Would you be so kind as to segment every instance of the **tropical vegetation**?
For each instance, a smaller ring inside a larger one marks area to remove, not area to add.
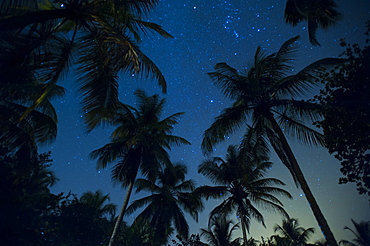
[[[158,0],[138,1],[60,0],[55,1],[33,0],[27,1],[18,0],[3,2],[0,6],[0,39],[1,51],[0,70],[1,96],[2,106],[14,108],[14,103],[26,104],[26,109],[18,107],[16,113],[20,114],[22,119],[35,118],[28,114],[37,109],[48,112],[47,116],[55,118],[49,101],[55,95],[62,95],[63,91],[58,84],[67,75],[77,86],[87,130],[91,130],[113,115],[120,104],[118,97],[118,78],[126,74],[135,74],[139,73],[145,76],[151,76],[156,79],[164,92],[166,91],[166,82],[158,67],[141,51],[138,45],[142,37],[151,31],[159,34],[164,37],[173,37],[156,24],[142,20],[157,4]],[[72,70],[77,74],[74,78],[68,71]]]
[[[352,233],[355,237],[351,242],[347,240],[342,240],[338,243],[341,245],[348,246],[361,246],[370,245],[370,221],[362,221],[358,223],[352,219],[352,223],[355,229],[351,229],[351,228],[347,226],[343,229],[351,231]]]
[[[308,228],[306,229],[300,226],[298,219],[290,218],[286,218],[288,219],[283,219],[281,225],[276,224],[274,227],[274,232],[278,234],[273,236],[272,237],[277,245],[294,246],[303,246],[308,244],[309,237],[314,233],[314,228]]]
[[[298,99],[311,89],[319,84],[319,75],[321,70],[339,63],[341,59],[331,58],[324,58],[307,66],[295,74],[291,74],[292,68],[291,62],[296,49],[294,44],[300,38],[297,36],[286,41],[277,52],[269,55],[265,54],[261,47],[257,48],[254,57],[253,66],[242,73],[225,63],[217,63],[214,71],[208,74],[216,86],[220,88],[225,96],[232,101],[232,105],[222,111],[220,115],[215,118],[214,122],[205,132],[202,147],[206,154],[212,152],[214,145],[224,140],[228,136],[238,130],[243,126],[248,127],[243,137],[243,142],[249,144],[254,142],[260,146],[267,146],[268,141],[282,162],[289,170],[296,184],[302,189],[319,224],[330,245],[337,245],[335,238],[310,188],[287,140],[286,135],[290,135],[309,145],[324,145],[323,135],[307,125],[307,121],[317,121],[323,115],[319,105]]]
[[[238,229],[239,225],[238,224],[234,224],[232,220],[228,219],[226,214],[213,214],[215,215],[210,215],[210,217],[207,229],[201,228],[201,236],[203,236],[207,242],[209,246],[233,246],[240,245],[240,238],[233,238],[233,232]]]
[[[152,194],[132,202],[125,212],[129,214],[134,212],[141,207],[146,206],[144,209],[136,218],[140,220],[148,221],[155,231],[155,238],[163,239],[164,244],[167,243],[167,239],[171,234],[167,230],[173,226],[176,230],[178,235],[182,238],[189,238],[189,227],[184,212],[188,213],[198,222],[198,211],[202,211],[203,205],[199,196],[196,196],[193,192],[196,188],[194,180],[185,180],[187,169],[186,165],[179,163],[174,163],[176,164],[166,166],[158,175],[155,180],[145,179],[137,179],[135,182],[136,192],[147,191]]]
[[[200,164],[198,168],[198,172],[209,178],[215,186],[205,185],[197,188],[197,193],[206,199],[213,198],[224,198],[220,205],[216,206],[210,213],[211,218],[222,215],[226,216],[234,212],[240,220],[244,243],[248,241],[246,234],[250,227],[251,219],[255,219],[265,226],[263,216],[257,207],[259,207],[278,212],[285,216],[287,216],[282,204],[276,196],[292,198],[289,192],[273,185],[284,185],[283,181],[273,178],[265,178],[264,175],[271,166],[271,162],[268,162],[266,156],[255,155],[251,155],[248,150],[242,149],[238,150],[236,146],[230,145],[227,150],[226,161],[218,157],[207,159]]]
[[[144,90],[135,90],[137,101],[135,107],[121,102],[119,96],[120,80],[126,76],[139,74],[141,78],[156,80],[163,93],[167,91],[166,81],[160,70],[140,49],[141,40],[151,32],[166,38],[173,37],[159,25],[144,20],[159,2],[158,0],[28,0],[17,0],[0,2],[0,197],[0,245],[82,245],[113,245],[162,246],[171,244],[179,246],[308,246],[314,229],[300,227],[297,219],[290,218],[279,198],[292,198],[290,193],[279,187],[285,183],[276,178],[265,178],[273,164],[269,160],[271,147],[290,172],[297,186],[302,189],[327,240],[316,245],[337,245],[336,241],[309,187],[286,138],[288,134],[309,145],[323,145],[341,161],[343,177],[341,183],[356,182],[359,192],[369,194],[368,145],[368,118],[369,46],[351,45],[342,40],[346,59],[328,58],[316,61],[294,74],[292,63],[298,36],[287,40],[276,53],[268,54],[259,46],[256,50],[252,66],[247,71],[240,71],[224,63],[218,63],[209,75],[212,80],[232,102],[205,132],[201,148],[209,156],[216,145],[240,129],[246,129],[241,135],[238,145],[230,145],[225,158],[208,156],[198,167],[198,172],[209,179],[213,185],[196,185],[194,180],[186,179],[187,165],[180,163],[173,163],[170,159],[172,147],[191,144],[185,139],[172,134],[183,113],[175,113],[163,118],[166,100],[157,94],[149,96]],[[67,92],[61,85],[66,79],[76,85],[86,130],[90,132],[105,122],[114,128],[109,143],[92,152],[90,157],[97,160],[97,168],[101,169],[113,164],[111,177],[114,183],[127,189],[119,214],[107,193],[100,191],[85,191],[79,196],[71,192],[55,194],[50,190],[59,181],[53,171],[51,153],[39,154],[39,147],[54,141],[57,135],[58,114],[51,102]],[[341,16],[334,1],[286,0],[285,22],[294,26],[307,20],[309,39],[312,45],[320,45],[315,35],[318,28],[325,29],[337,23]],[[282,225],[276,224],[273,235],[259,241],[248,235],[251,223],[257,222],[266,225],[262,210],[275,211],[282,215]],[[346,246],[369,246],[370,221],[352,221],[354,229],[344,227],[355,235],[352,241],[340,240],[340,244]],[[210,198],[217,198],[219,203],[210,212],[207,228],[199,228],[199,234],[190,234],[191,230],[186,213],[196,220]],[[323,81],[325,87],[315,99],[306,101],[301,99],[309,89],[320,86]],[[143,196],[129,204],[133,188]],[[123,215],[137,212],[138,216],[130,224]],[[322,135],[309,125],[312,121],[324,130]],[[235,224],[232,220],[232,215],[240,220]]]
[[[160,99],[159,95],[148,96],[143,90],[137,90],[135,94],[138,100],[138,109],[128,105],[122,105],[121,109],[117,111],[112,124],[118,127],[111,133],[111,142],[100,148],[94,151],[90,155],[92,159],[97,159],[97,168],[105,168],[108,164],[115,163],[112,169],[112,180],[127,188],[126,195],[112,235],[110,245],[113,245],[116,235],[118,231],[128,204],[136,178],[140,170],[141,175],[146,176],[149,180],[153,181],[158,177],[161,167],[171,165],[168,151],[173,146],[179,146],[185,144],[191,144],[186,140],[178,136],[172,135],[173,126],[179,123],[179,117],[184,113],[175,113],[163,119],[161,117],[164,111],[165,99]],[[181,223],[179,220],[175,223]]]
[[[316,36],[316,32],[318,28],[326,29],[338,23],[342,16],[340,12],[337,11],[337,3],[333,0],[312,0],[308,1],[304,0],[287,0],[284,13],[285,22],[295,27],[299,23],[303,21],[307,21],[308,27],[308,32],[309,40],[313,46],[320,46],[320,44],[317,40]]]
[[[340,172],[344,175],[339,179],[339,183],[344,184],[350,182],[355,183],[357,189],[360,194],[364,194],[370,197],[370,155],[369,151],[370,141],[370,134],[364,134],[370,132],[370,102],[367,97],[370,93],[370,72],[368,68],[370,65],[370,49],[369,45],[370,25],[368,21],[367,28],[365,46],[361,48],[360,44],[348,44],[345,40],[341,40],[341,46],[346,49],[342,55],[348,62],[342,64],[335,69],[323,72],[321,76],[325,82],[325,86],[315,98],[315,100],[324,106],[324,119],[316,123],[323,131],[325,138],[325,145],[329,152],[335,156],[341,164]]]

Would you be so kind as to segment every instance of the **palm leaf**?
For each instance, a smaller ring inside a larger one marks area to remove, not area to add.
[[[228,98],[232,99],[236,98],[236,93],[238,96],[240,89],[247,85],[241,81],[244,79],[239,74],[237,70],[229,66],[228,64],[224,63],[217,63],[215,67],[215,72],[208,73],[209,77],[211,78],[215,85],[219,87],[222,91],[224,95]]]
[[[324,138],[323,134],[320,133],[313,129],[309,127],[303,122],[293,118],[289,117],[288,117],[284,114],[279,114],[278,121],[279,123],[285,131],[293,137],[301,141],[305,144],[309,145],[324,146],[325,144]]]
[[[213,151],[213,146],[218,143],[224,140],[228,135],[233,133],[237,130],[243,125],[246,118],[244,111],[245,110],[244,106],[240,105],[241,106],[236,106],[223,110],[220,116],[216,117],[214,122],[211,127],[206,130],[203,136],[203,140],[201,145],[203,152],[207,154]]]

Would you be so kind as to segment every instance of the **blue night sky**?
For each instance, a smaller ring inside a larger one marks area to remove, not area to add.
[[[168,100],[164,117],[177,112],[186,112],[173,134],[186,138],[193,145],[182,147],[174,147],[171,153],[171,160],[185,162],[189,167],[188,178],[196,179],[197,185],[208,184],[208,180],[197,173],[197,167],[204,158],[200,148],[203,133],[220,113],[229,103],[209,79],[207,73],[212,72],[215,64],[219,62],[226,62],[234,68],[241,69],[249,66],[258,45],[262,46],[268,54],[275,52],[285,40],[301,34],[295,63],[297,70],[321,58],[328,57],[337,57],[343,51],[339,45],[340,38],[345,38],[349,43],[364,42],[365,21],[370,18],[370,0],[338,0],[339,10],[343,15],[343,20],[337,25],[325,31],[319,30],[316,36],[322,47],[314,47],[309,43],[306,22],[294,27],[285,24],[283,16],[286,1],[262,0],[243,1],[207,0],[162,0],[152,13],[148,16],[147,20],[161,25],[175,38],[166,39],[154,34],[144,39],[140,45],[145,54],[161,69],[168,83],[168,93],[162,96]],[[80,196],[83,192],[100,190],[110,194],[111,201],[120,207],[124,197],[125,189],[112,185],[110,169],[97,170],[95,161],[90,160],[88,156],[90,152],[108,143],[112,128],[102,127],[94,130],[87,135],[84,131],[82,117],[78,104],[74,84],[74,72],[72,71],[60,84],[68,90],[66,96],[53,102],[59,113],[59,128],[57,140],[49,146],[42,148],[41,152],[51,150],[54,162],[52,167],[60,181],[52,189],[52,193],[71,192]],[[339,185],[337,179],[341,176],[339,162],[327,153],[326,149],[319,147],[308,147],[294,141],[290,140],[297,159],[321,208],[329,223],[337,240],[353,238],[351,234],[343,230],[343,226],[352,226],[350,219],[357,221],[370,220],[368,197],[358,195],[353,184]],[[294,196],[293,200],[282,200],[287,211],[291,217],[298,218],[303,228],[315,227],[317,232],[311,241],[322,236],[303,193],[296,188],[288,171],[273,153],[270,160],[275,164],[267,176],[278,178],[288,184],[284,187]],[[129,75],[122,75],[120,79],[120,101],[132,105],[136,104],[133,92],[138,88],[144,89],[149,95],[162,93],[156,82]],[[281,216],[261,210],[265,217],[267,229],[252,220],[250,236],[258,239],[272,235],[272,226],[276,223],[281,223]],[[192,233],[199,233],[199,227],[207,227],[208,213],[218,202],[209,200],[198,224],[188,217]],[[230,137],[228,141],[216,146],[213,156],[224,156],[228,145],[238,143],[240,134],[236,133]],[[124,219],[131,222],[135,214]],[[141,195],[133,194],[131,201]]]

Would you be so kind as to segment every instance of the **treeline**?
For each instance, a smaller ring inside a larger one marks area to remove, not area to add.
[[[1,224],[1,245],[76,245],[87,246],[108,245],[116,218],[116,205],[109,202],[109,195],[105,195],[100,191],[83,193],[80,198],[70,192],[66,194],[52,194],[49,189],[58,180],[50,170],[52,163],[49,153],[42,154],[32,163],[28,163],[23,160],[12,158],[3,153],[0,160],[1,168],[0,190],[1,200],[0,206]],[[239,246],[243,245],[243,239],[234,235],[241,229],[240,223],[230,220],[225,214],[211,215],[207,229],[201,229],[199,233],[186,236],[175,235],[174,230],[171,226],[164,228],[157,224],[154,228],[152,222],[140,217],[134,221],[131,225],[123,222],[116,239],[117,245],[135,245],[139,246],[164,245],[189,246]],[[315,245],[322,246],[327,245],[324,239],[311,244],[310,242],[314,229],[301,227],[297,219],[287,217],[281,223],[274,226],[275,235],[266,238],[256,239],[249,236],[246,246],[300,246],[305,245],[310,246]],[[353,226],[344,228],[352,231],[354,238],[350,240],[341,240],[341,244],[345,246],[352,246],[357,245],[364,246],[369,244],[370,222],[353,222]],[[158,239],[158,232],[162,230],[166,232]]]

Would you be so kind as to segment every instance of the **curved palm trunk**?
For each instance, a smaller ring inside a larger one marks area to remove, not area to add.
[[[272,125],[273,130],[278,136],[280,141],[292,167],[294,173],[300,185],[302,190],[304,193],[312,211],[326,240],[327,240],[328,246],[338,246],[338,245],[330,228],[313,194],[310,189],[302,171],[300,168],[298,163],[286,139],[284,134],[272,114],[269,114],[268,118]]]
[[[128,202],[132,192],[134,181],[130,182],[127,188],[126,194],[121,208],[120,213],[116,221],[108,246],[113,246],[118,231],[122,222],[123,217],[127,208]]]

